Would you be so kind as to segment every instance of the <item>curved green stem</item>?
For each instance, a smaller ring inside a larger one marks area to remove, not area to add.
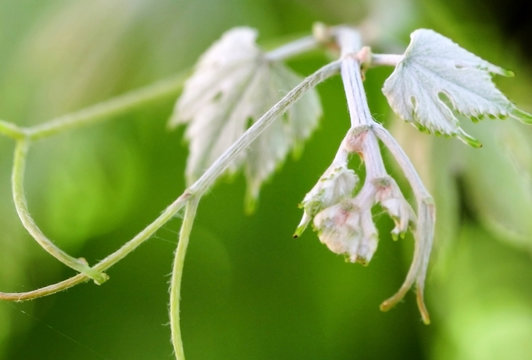
[[[176,359],[181,360],[185,359],[181,336],[180,319],[180,296],[182,279],[184,262],[192,228],[196,213],[197,208],[199,201],[199,197],[193,197],[187,204],[184,217],[179,236],[179,243],[175,255],[172,273],[170,292],[170,315],[171,337]]]
[[[63,131],[89,125],[121,114],[137,107],[165,97],[174,97],[178,94],[182,87],[186,78],[184,74],[180,74],[173,77],[159,81],[147,86],[124,94],[81,110],[58,117],[42,124],[27,128],[27,132],[30,139],[35,140],[51,136]]]
[[[126,256],[154,234],[160,228],[175,216],[175,214],[183,208],[190,197],[190,193],[185,192],[171,204],[151,223],[147,226],[133,238],[117,250],[93,266],[92,270],[98,272],[102,272],[110,268]],[[69,278],[57,283],[27,292],[7,293],[9,292],[0,292],[0,300],[15,301],[25,301],[54,294],[72,287],[87,281],[90,277],[85,274],[78,274]]]
[[[47,238],[31,216],[28,208],[24,190],[24,178],[27,154],[32,141],[56,134],[62,131],[96,123],[128,111],[134,108],[167,96],[175,96],[181,89],[185,79],[185,75],[181,74],[171,78],[160,81],[74,113],[68,114],[39,125],[27,128],[22,128],[12,123],[0,120],[0,133],[17,140],[15,151],[12,174],[12,189],[15,206],[20,219],[25,228],[39,244],[47,252],[66,265],[81,273],[58,283],[28,292],[14,293],[8,293],[0,292],[0,299],[20,301],[50,295],[91,279],[100,284],[106,281],[108,277],[102,272],[126,256],[120,254],[130,252],[154,232],[150,225],[116,252],[112,254],[92,268],[88,265],[84,259],[76,259],[57,247],[51,240]],[[168,216],[168,209],[160,216],[169,219],[185,204],[179,198],[176,202],[182,204]],[[160,224],[161,219],[157,218],[154,223]]]
[[[0,134],[4,135],[16,140],[21,139],[25,137],[25,130],[12,123],[2,120],[0,120]]]
[[[83,273],[79,273],[64,280],[44,287],[29,291],[25,292],[18,292],[12,293],[4,292],[0,292],[0,300],[20,302],[23,301],[31,300],[50,295],[60,292],[80,284],[86,282],[91,279]]]
[[[334,61],[322,67],[304,79],[304,80],[291,90],[265,113],[243,134],[212,163],[209,167],[199,178],[196,182],[192,184],[189,188],[192,193],[202,194],[207,191],[217,178],[221,176],[236,157],[251,145],[263,131],[273,123],[277,118],[285,113],[289,107],[301,98],[306,92],[325,80],[337,74],[340,71],[341,61]]]
[[[97,271],[104,271],[117,263],[143,243],[151,237],[158,230],[169,221],[183,208],[190,198],[192,194],[188,191],[186,191],[171,204],[151,223],[130,240],[123,245],[117,250],[96,264],[93,269]]]
[[[336,61],[324,66],[306,78],[298,85],[290,91],[277,103],[262,116],[208,168],[202,176],[188,188],[151,223],[134,237],[117,250],[91,268],[100,273],[114,265],[147,240],[160,228],[167,222],[174,217],[176,213],[182,209],[191,197],[200,197],[207,192],[217,179],[221,176],[232,161],[248,148],[251,143],[270,125],[307,91],[321,82],[338,73],[340,68],[340,62]],[[11,300],[28,300],[52,294],[79,284],[87,280],[87,276],[75,276],[56,284],[31,291],[22,293],[0,293],[0,299]]]
[[[65,265],[81,273],[83,273],[94,280],[97,284],[101,284],[107,280],[107,275],[94,270],[90,267],[84,259],[78,259],[71,256],[55,245],[52,241],[48,239],[37,225],[31,216],[28,208],[24,190],[24,179],[26,160],[29,147],[29,140],[23,139],[17,141],[14,157],[12,176],[12,188],[13,198],[18,216],[26,229],[43,249]]]

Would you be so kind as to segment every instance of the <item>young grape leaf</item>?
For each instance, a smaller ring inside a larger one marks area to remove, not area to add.
[[[463,141],[473,146],[480,146],[480,143],[465,132],[459,125],[459,119],[465,117],[477,120],[487,116],[491,118],[505,118],[510,117],[532,124],[532,116],[516,107],[496,88],[491,78],[493,74],[512,76],[512,73],[490,63],[465,50],[449,39],[431,30],[419,29],[411,33],[411,41],[402,59],[385,83],[382,90],[396,114],[406,121],[414,123],[421,129],[440,134],[456,136]]]
[[[236,140],[265,112],[285,94],[303,80],[280,62],[269,60],[266,54],[259,49],[255,42],[257,34],[254,29],[242,27],[230,30],[223,35],[221,39],[212,45],[200,59],[193,74],[186,82],[183,93],[176,105],[174,113],[169,123],[171,127],[184,123],[188,124],[186,136],[190,143],[190,151],[186,172],[188,183],[193,182]],[[314,90],[310,90],[281,117],[262,133],[244,155],[234,161],[229,168],[229,173],[233,173],[243,166],[248,186],[247,199],[248,205],[252,206],[259,192],[261,185],[284,159],[289,152],[310,135],[321,115],[321,107],[318,96]]]

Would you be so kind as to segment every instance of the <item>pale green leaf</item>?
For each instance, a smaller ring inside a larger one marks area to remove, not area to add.
[[[532,254],[532,149],[530,145],[532,138],[532,131],[517,124],[489,124],[499,126],[481,126],[477,127],[484,140],[485,144],[483,151],[466,150],[461,155],[464,161],[462,178],[467,187],[466,198],[476,217],[489,229],[499,235],[501,239]]]
[[[496,87],[492,81],[492,74],[511,76],[512,73],[490,63],[465,50],[447,38],[431,30],[419,29],[411,33],[411,41],[402,59],[388,79],[384,82],[383,92],[386,96],[391,107],[404,120],[413,123],[421,129],[440,134],[456,136],[470,145],[479,146],[480,144],[459,127],[459,119],[465,116],[475,121],[484,117],[501,118],[511,117],[526,122],[532,122],[532,116],[516,108]]]
[[[280,62],[269,60],[255,43],[256,31],[249,28],[235,28],[225,33],[200,59],[193,74],[186,83],[181,97],[177,102],[174,114],[170,122],[170,127],[187,122],[186,136],[190,143],[190,152],[186,169],[188,183],[193,182],[234,142],[244,133],[246,129],[273,105],[285,94],[303,80]],[[291,150],[309,136],[316,125],[321,113],[321,108],[318,96],[314,90],[310,90],[281,117],[265,130],[242,157],[235,160],[228,170],[231,174],[243,167],[248,185],[248,199],[250,206],[258,195],[261,186]]]

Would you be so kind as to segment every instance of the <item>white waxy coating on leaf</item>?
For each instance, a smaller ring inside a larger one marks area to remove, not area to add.
[[[401,118],[431,132],[458,136],[461,140],[474,146],[480,144],[461,129],[458,120],[463,116],[478,119],[486,116],[504,118],[509,116],[524,121],[530,121],[530,115],[516,108],[495,86],[491,78],[493,74],[510,76],[511,73],[482,59],[460,47],[449,39],[431,30],[419,29],[411,33],[411,41],[402,59],[388,79],[384,82],[383,91],[391,107]]]
[[[290,90],[301,82],[301,78],[281,63],[268,60],[265,55],[257,46],[255,42],[257,34],[254,29],[242,27],[230,30],[208,49],[199,61],[193,74],[186,83],[183,93],[177,103],[170,127],[183,123],[188,123],[186,136],[190,143],[190,152],[186,171],[189,184],[195,180],[232,144],[245,132],[248,127]],[[253,201],[258,195],[261,185],[284,159],[289,151],[310,135],[321,115],[321,108],[318,96],[315,90],[310,90],[304,96],[262,133],[249,149],[245,155],[235,160],[229,168],[229,172],[234,173],[243,165],[248,185],[248,200]]]

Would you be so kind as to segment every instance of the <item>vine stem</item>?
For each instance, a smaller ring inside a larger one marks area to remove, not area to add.
[[[357,129],[367,127],[370,129],[375,123],[371,115],[362,81],[362,74],[360,68],[360,61],[357,57],[357,54],[362,51],[360,35],[355,29],[339,27],[336,31],[337,40],[342,53],[342,58],[341,75],[344,86],[351,122],[351,129]],[[366,182],[374,178],[378,178],[387,175],[375,134],[369,130],[366,135],[362,146],[363,158],[367,173]]]
[[[200,197],[208,191],[218,177],[222,175],[235,158],[239,156],[262,132],[287,110],[289,106],[301,98],[307,91],[323,81],[338,73],[340,68],[340,62],[336,61],[322,67],[307,77],[299,84],[291,90],[271,108],[264,114],[207,169],[203,175],[188,188],[171,204],[165,209],[163,213],[133,238],[127,242],[114,252],[91,268],[95,271],[102,272],[114,265],[147,240],[161,227],[179,212],[191,197]],[[87,275],[79,274],[71,278],[58,283],[28,292],[14,293],[8,293],[0,292],[0,299],[21,301],[49,295],[74,286],[87,280]]]
[[[119,96],[75,112],[58,117],[42,124],[24,129],[31,141],[51,136],[63,131],[93,124],[121,114],[132,109],[166,97],[173,97],[177,95],[182,88],[187,75],[183,73],[170,78],[158,81],[150,85],[131,91]]]
[[[314,36],[308,36],[291,42],[277,48],[266,53],[266,59],[272,61],[278,61],[312,50],[316,48],[320,43],[318,39]]]
[[[161,213],[157,218],[134,237],[117,250],[96,264],[92,269],[98,272],[102,272],[110,268],[121,260],[140,245],[151,237],[160,228],[174,217],[176,213],[184,207],[191,194],[186,191],[180,196]],[[54,294],[72,287],[87,281],[90,278],[85,274],[81,273],[57,283],[27,292],[10,293],[0,292],[0,299],[12,301],[25,301]]]
[[[390,151],[399,165],[408,181],[411,184],[416,198],[425,199],[430,199],[432,198],[429,192],[425,187],[415,168],[402,148],[395,138],[391,135],[389,131],[380,124],[376,123],[373,127],[374,132]]]
[[[97,284],[101,284],[107,280],[107,275],[91,269],[84,259],[77,259],[71,256],[57,246],[49,239],[48,239],[37,225],[31,216],[27,206],[27,202],[24,191],[24,179],[26,160],[29,147],[29,143],[28,139],[17,140],[15,149],[12,174],[12,190],[15,207],[18,215],[23,225],[41,247],[58,260],[67,266],[81,273],[85,274],[94,280]]]
[[[180,230],[178,246],[175,255],[172,273],[170,292],[170,307],[169,311],[170,315],[171,338],[175,354],[177,360],[183,360],[185,359],[182,341],[180,323],[180,297],[184,263],[191,232],[200,198],[198,197],[191,197],[186,206],[183,222]]]
[[[74,129],[99,122],[121,114],[134,108],[165,97],[176,96],[181,89],[188,75],[188,71],[169,78],[161,80],[149,85],[88,107],[78,111],[57,117],[42,124],[29,127],[20,127],[10,122],[0,119],[0,134],[4,135],[17,140],[27,137],[31,140],[36,140],[48,137],[69,129]],[[266,59],[273,61],[280,61],[314,49],[321,43],[315,36],[307,36],[288,43],[266,53]]]
[[[16,140],[22,139],[26,136],[25,133],[24,129],[23,129],[12,123],[2,120],[0,120],[0,134],[1,134]]]
[[[429,325],[430,321],[429,313],[424,303],[424,283],[434,235],[434,224],[436,216],[435,204],[431,195],[424,185],[413,165],[402,148],[393,136],[381,124],[376,124],[374,130],[377,136],[390,151],[410,184],[416,199],[419,216],[418,225],[415,230],[417,239],[425,239],[425,241],[416,241],[416,246],[414,250],[414,260],[411,265],[406,278],[398,292],[381,304],[381,310],[387,310],[391,307],[403,297],[415,281],[417,290],[417,303],[424,323]]]
[[[334,61],[324,66],[306,78],[300,83],[286,94],[281,100],[274,105],[264,114],[239,138],[209,167],[198,180],[189,187],[189,191],[194,194],[202,194],[207,191],[214,181],[223,174],[232,161],[244,150],[269,126],[280,116],[286,111],[288,107],[298,100],[309,90],[330,77],[338,73],[341,63],[340,61]]]
[[[341,72],[350,113],[352,129],[363,127],[369,127],[361,149],[367,173],[366,182],[370,177],[387,175],[379,148],[378,139],[385,145],[396,160],[413,190],[416,199],[417,211],[417,217],[415,233],[415,247],[412,261],[406,277],[400,288],[394,295],[383,302],[380,308],[384,311],[388,310],[401,300],[412,286],[416,282],[417,302],[424,324],[429,324],[430,320],[428,312],[424,303],[424,284],[434,233],[435,209],[432,197],[423,184],[413,165],[401,147],[386,129],[374,121],[369,109],[362,82],[361,63],[365,61],[366,52],[361,49],[360,36],[356,30],[344,27],[338,27],[334,32],[341,50],[342,60]],[[403,57],[399,55],[380,54],[371,56],[371,65],[396,65]]]

